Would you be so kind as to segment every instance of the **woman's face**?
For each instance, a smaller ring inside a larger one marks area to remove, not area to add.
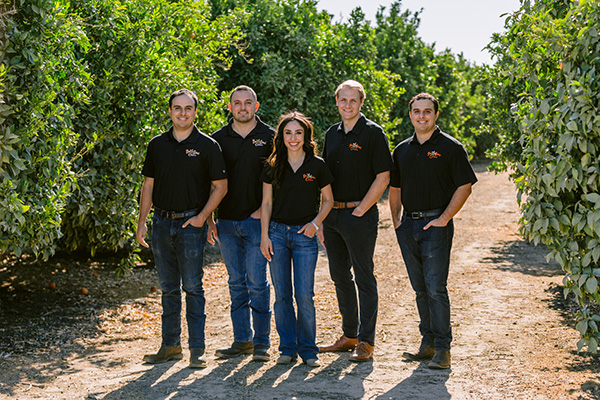
[[[304,130],[298,121],[292,120],[286,124],[283,130],[283,135],[284,143],[288,150],[288,151],[293,152],[300,151],[303,149],[304,141]]]

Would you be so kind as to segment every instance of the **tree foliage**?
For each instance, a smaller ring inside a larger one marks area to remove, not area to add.
[[[491,73],[496,78],[497,108],[490,120],[495,129],[518,127],[506,135],[497,150],[506,166],[513,169],[522,209],[522,233],[533,242],[546,244],[551,251],[548,258],[553,257],[565,271],[564,294],[573,293],[580,307],[577,317],[577,328],[583,337],[578,344],[579,351],[587,344],[591,351],[596,352],[600,338],[599,292],[600,264],[600,116],[598,111],[600,96],[600,36],[597,28],[600,23],[600,9],[596,1],[570,1],[546,0],[534,2],[526,1],[519,11],[507,19],[507,33],[495,37],[492,47],[497,54],[503,54]],[[506,124],[507,118],[512,111],[515,123]]]
[[[224,105],[217,100],[215,63],[228,64],[227,49],[238,40],[238,14],[211,20],[206,17],[209,13],[204,3],[191,0],[172,2],[149,0],[110,1],[102,0],[20,0],[15,2],[15,12],[5,17],[0,58],[0,81],[3,87],[0,168],[0,252],[29,250],[47,259],[60,244],[68,249],[113,250],[124,249],[131,237],[137,211],[137,195],[141,181],[140,171],[145,147],[149,139],[167,128],[166,100],[170,92],[180,87],[189,87],[199,95],[199,122],[210,130],[223,122],[216,111]]]
[[[367,90],[364,114],[384,127],[393,145],[413,132],[407,117],[407,102],[416,92],[429,91],[441,98],[441,123],[445,130],[471,146],[477,121],[481,121],[477,68],[446,50],[436,55],[434,45],[425,44],[418,36],[419,12],[402,11],[400,0],[378,13],[374,26],[357,7],[346,21],[333,21],[333,15],[317,11],[316,0],[0,0],[0,254],[11,251],[18,255],[25,250],[47,259],[56,249],[83,250],[92,254],[99,250],[112,251],[131,248],[136,219],[141,167],[147,142],[169,126],[166,101],[170,92],[184,86],[199,94],[198,126],[208,134],[224,124],[227,118],[226,97],[235,86],[246,83],[256,89],[261,105],[259,113],[266,122],[275,125],[280,114],[297,108],[313,118],[319,141],[326,129],[340,118],[333,99],[336,86],[345,79],[357,79]]]

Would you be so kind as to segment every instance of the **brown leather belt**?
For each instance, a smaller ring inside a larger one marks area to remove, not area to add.
[[[334,209],[348,209],[357,207],[360,203],[360,201],[339,202],[336,201],[334,201],[333,206]]]

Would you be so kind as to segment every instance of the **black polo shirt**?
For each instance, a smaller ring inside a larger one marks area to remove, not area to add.
[[[422,144],[416,139],[416,134],[400,143],[393,151],[394,167],[391,174],[391,186],[401,188],[401,199],[403,207],[407,212],[420,211],[426,211],[446,208],[457,188],[465,184],[477,182],[477,178],[469,161],[467,153],[463,146],[454,137],[442,132],[438,126],[428,141]]]
[[[295,173],[287,162],[280,185],[273,188],[273,204],[271,220],[278,223],[289,225],[304,225],[314,219],[319,212],[321,189],[333,182],[333,178],[323,159],[317,156],[308,156]],[[267,164],[261,176],[261,181],[272,184],[271,167]]]
[[[178,142],[173,135],[173,128],[164,133],[153,138],[149,143],[142,173],[146,177],[154,178],[154,184],[152,196],[153,205],[163,210],[179,212],[204,207],[210,195],[211,181],[226,179],[225,165],[219,145],[216,141],[201,132],[194,126],[192,133],[183,142]]]
[[[218,207],[218,215],[219,219],[236,220],[244,220],[260,207],[262,199],[262,185],[260,178],[266,159],[271,154],[273,143],[274,129],[264,123],[256,116],[257,126],[244,138],[234,131],[232,127],[233,120],[210,136],[220,144],[224,156],[228,177],[228,192]]]
[[[326,131],[323,155],[334,179],[332,187],[335,201],[361,201],[368,191],[375,179],[377,174],[391,170],[392,164],[388,139],[381,127],[361,114],[361,116],[351,131],[344,133],[343,121],[332,126]]]

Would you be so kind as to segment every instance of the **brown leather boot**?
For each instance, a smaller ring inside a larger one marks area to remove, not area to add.
[[[429,362],[428,367],[431,369],[446,369],[450,368],[451,364],[451,358],[450,351],[446,350],[438,351],[436,349],[433,359]]]
[[[351,361],[360,362],[368,361],[372,358],[374,350],[374,346],[372,346],[366,342],[359,342],[357,346],[349,360]]]
[[[339,352],[344,351],[353,350],[358,343],[358,338],[349,338],[343,335],[333,344],[327,346],[319,347],[319,352]]]
[[[158,364],[166,362],[173,360],[181,360],[183,357],[182,350],[181,346],[162,346],[156,354],[148,354],[143,357],[143,361],[147,363],[154,364]]]
[[[403,353],[403,357],[411,361],[421,361],[428,360],[432,359],[435,353],[435,347],[433,344],[429,344],[423,345],[422,343],[419,350],[416,354],[405,352]]]
[[[207,362],[204,356],[204,349],[191,349],[190,352],[190,362],[188,366],[190,368],[206,368],[207,366]]]

